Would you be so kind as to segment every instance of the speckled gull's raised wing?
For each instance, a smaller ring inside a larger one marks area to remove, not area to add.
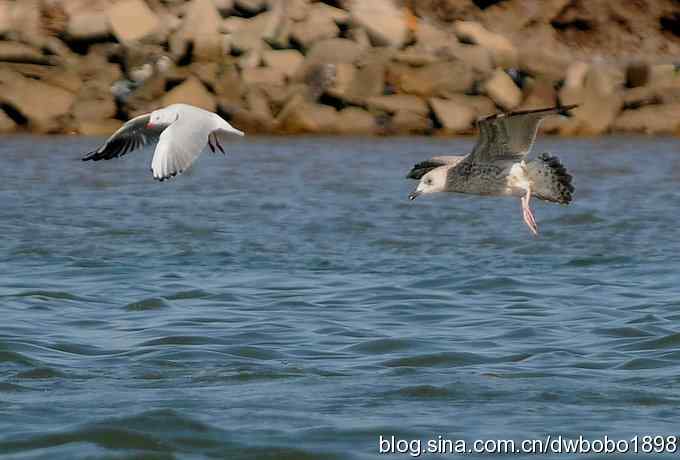
[[[406,177],[410,179],[420,180],[422,177],[430,171],[438,167],[445,166],[454,166],[465,158],[465,156],[450,155],[452,156],[438,156],[416,164],[407,175]]]
[[[150,118],[150,114],[146,114],[135,117],[127,122],[109,138],[105,143],[95,150],[85,155],[81,160],[86,161],[92,160],[95,161],[113,159],[124,155],[132,151],[152,143],[156,142],[163,131],[168,126],[155,126],[151,128],[147,127]]]
[[[534,110],[519,111],[492,115],[478,121],[479,131],[479,137],[478,141],[469,157],[474,162],[486,163],[501,159],[506,160],[520,160],[530,152],[537,134],[538,127],[542,119],[553,114],[565,114],[577,105],[570,105]]]

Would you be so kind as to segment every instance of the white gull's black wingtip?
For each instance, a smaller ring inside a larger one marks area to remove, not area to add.
[[[180,170],[164,176],[159,177],[154,175],[153,177],[155,181],[162,182],[175,178],[177,176],[182,174],[184,170]]]
[[[97,150],[89,152],[82,157],[81,156],[81,161],[88,161],[92,160],[96,161],[97,160],[97,156],[100,152]]]

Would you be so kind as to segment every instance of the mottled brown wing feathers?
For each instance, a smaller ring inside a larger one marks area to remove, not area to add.
[[[577,105],[570,105],[534,110],[519,111],[492,115],[478,121],[479,131],[479,139],[471,154],[471,158],[478,162],[488,162],[500,159],[520,159],[529,153],[533,145],[539,125],[542,119],[549,115],[556,114],[566,114]]]

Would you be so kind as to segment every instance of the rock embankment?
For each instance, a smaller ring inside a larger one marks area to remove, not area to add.
[[[680,17],[677,0],[637,0],[624,5],[604,0],[551,0],[539,1],[507,0],[107,0],[0,0],[0,133],[14,132],[107,134],[133,116],[177,101],[217,111],[243,130],[265,133],[403,134],[455,134],[471,132],[476,118],[500,110],[520,110],[561,104],[580,104],[571,118],[548,120],[543,129],[565,135],[591,135],[612,132],[680,133],[680,65]]]

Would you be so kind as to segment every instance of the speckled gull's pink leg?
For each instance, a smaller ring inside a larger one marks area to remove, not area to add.
[[[538,234],[538,228],[533,214],[530,208],[531,189],[529,188],[526,193],[521,199],[522,208],[523,214],[523,218],[532,233],[537,236]]]

